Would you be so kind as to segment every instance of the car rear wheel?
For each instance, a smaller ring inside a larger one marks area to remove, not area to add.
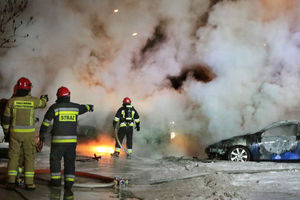
[[[228,160],[238,162],[245,162],[250,160],[250,154],[249,150],[245,147],[241,146],[238,146],[234,147],[229,151],[228,156]]]

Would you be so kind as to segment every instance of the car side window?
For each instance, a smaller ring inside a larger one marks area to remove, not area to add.
[[[267,130],[263,133],[263,137],[267,137],[282,136],[295,136],[297,135],[298,127],[296,124],[292,124],[288,125],[284,125],[272,128]]]

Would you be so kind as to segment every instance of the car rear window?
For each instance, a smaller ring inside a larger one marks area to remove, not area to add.
[[[264,137],[273,136],[296,136],[297,134],[297,125],[293,124],[291,125],[283,125],[273,128],[266,130],[263,135]]]

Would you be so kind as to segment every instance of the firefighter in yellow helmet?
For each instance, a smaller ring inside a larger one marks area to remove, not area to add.
[[[7,189],[15,189],[15,181],[17,174],[18,164],[20,151],[21,149],[21,145],[23,146],[25,162],[25,189],[32,190],[36,188],[34,181],[34,167],[36,146],[35,143],[35,128],[34,126],[35,122],[34,113],[35,109],[40,108],[44,108],[48,99],[47,95],[42,95],[39,99],[30,95],[32,85],[29,79],[23,77],[18,80],[17,85],[17,91],[15,97],[11,98],[8,102],[5,108],[3,119],[3,128],[6,135],[10,132],[10,141],[8,157],[9,157],[8,168],[8,182]]]

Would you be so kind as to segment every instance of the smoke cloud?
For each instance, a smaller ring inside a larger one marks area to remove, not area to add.
[[[129,96],[141,116],[141,132],[135,135],[134,149],[138,153],[146,155],[159,154],[167,149],[161,147],[162,139],[173,127],[178,133],[196,136],[199,142],[190,144],[199,145],[199,152],[203,150],[203,145],[233,136],[257,130],[275,121],[293,118],[300,119],[297,111],[300,104],[300,66],[300,23],[300,9],[298,0],[157,0],[150,1],[130,0],[103,0],[99,1],[85,0],[50,0],[44,1],[30,0],[27,8],[19,18],[34,17],[32,21],[19,29],[17,35],[29,34],[29,38],[19,38],[16,47],[8,49],[2,49],[0,55],[1,97],[10,97],[14,85],[17,79],[22,76],[28,77],[34,84],[32,94],[38,96],[44,92],[50,95],[50,103],[54,102],[57,88],[63,85],[69,88],[74,102],[95,104],[95,112],[81,117],[80,124],[95,126],[102,132],[112,132],[112,119],[123,98]],[[44,110],[37,114],[43,116]],[[169,126],[174,121],[174,127]]]

